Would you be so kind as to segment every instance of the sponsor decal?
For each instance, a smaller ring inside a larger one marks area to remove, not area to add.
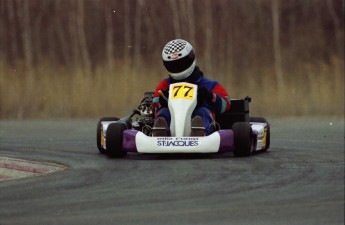
[[[171,137],[164,137],[162,138],[157,138],[157,143],[156,141],[157,146],[162,147],[194,147],[199,145],[199,141],[198,138],[180,137],[173,138]]]

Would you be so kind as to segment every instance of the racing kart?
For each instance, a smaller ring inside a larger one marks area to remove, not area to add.
[[[264,117],[249,117],[249,104],[252,98],[248,97],[241,99],[232,99],[230,110],[216,116],[216,122],[214,125],[214,132],[207,136],[195,137],[191,137],[191,115],[197,104],[197,92],[198,86],[193,84],[180,82],[169,85],[169,92],[168,105],[171,115],[170,132],[170,136],[162,137],[158,137],[152,136],[152,128],[154,120],[152,105],[153,92],[146,92],[144,97],[137,109],[127,116],[123,118],[111,117],[105,117],[100,119],[97,126],[97,146],[100,152],[106,154],[111,157],[125,157],[128,152],[139,153],[217,153],[232,152],[236,156],[249,156],[255,152],[268,150],[270,145],[270,125]]]

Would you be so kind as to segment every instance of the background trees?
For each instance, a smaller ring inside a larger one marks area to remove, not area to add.
[[[72,0],[0,0],[0,89],[0,117],[71,116],[98,116],[98,114],[125,111],[128,104],[135,104],[142,91],[154,89],[155,85],[165,74],[160,57],[162,47],[169,40],[180,37],[189,40],[195,47],[199,64],[207,75],[224,83],[233,97],[242,97],[247,94],[252,95],[257,103],[258,113],[264,112],[272,115],[343,114],[344,17],[343,12],[344,4],[342,0],[213,0]],[[280,107],[266,111],[268,107],[278,101],[285,101],[293,106],[288,109]],[[338,106],[321,104],[317,101],[329,102],[328,97],[343,102]],[[100,106],[102,101],[109,101],[109,105],[118,105],[106,109]],[[303,94],[303,102],[302,107],[291,99],[300,98]],[[20,93],[13,90],[13,82],[17,83]],[[119,90],[122,96],[114,95],[114,90]],[[51,104],[58,95],[60,100]],[[40,95],[47,95],[44,100]]]

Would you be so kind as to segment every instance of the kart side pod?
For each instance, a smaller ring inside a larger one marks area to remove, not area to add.
[[[234,138],[232,130],[222,130],[214,133],[208,136],[202,137],[151,137],[146,135],[139,131],[129,130],[124,131],[123,144],[123,150],[127,152],[152,153],[207,153],[228,152],[234,150]]]

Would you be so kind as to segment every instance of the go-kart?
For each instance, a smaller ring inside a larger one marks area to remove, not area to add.
[[[162,137],[158,137],[152,136],[152,129],[154,118],[152,107],[152,100],[153,92],[146,92],[144,98],[138,108],[126,117],[120,119],[116,117],[105,117],[100,119],[97,126],[97,146],[100,152],[108,155],[112,157],[125,157],[128,152],[139,153],[217,153],[232,152],[236,156],[249,156],[253,153],[259,151],[267,151],[270,145],[270,124],[262,117],[249,117],[249,104],[252,98],[248,97],[237,100],[232,98],[230,110],[216,116],[216,120],[214,132],[207,136],[195,137],[191,136],[191,119],[192,113],[197,104],[197,85],[182,82],[171,84],[169,90],[168,106],[171,114],[170,132],[170,136]]]

